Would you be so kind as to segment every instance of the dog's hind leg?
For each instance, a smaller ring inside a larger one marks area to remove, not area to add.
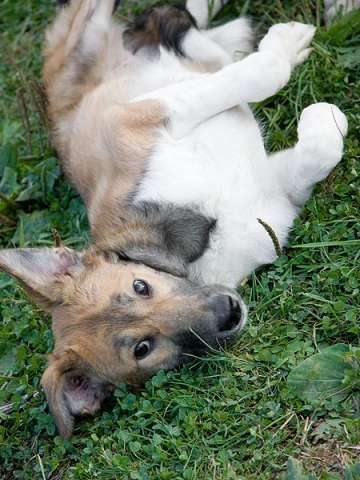
[[[253,51],[254,47],[254,34],[249,19],[242,17],[215,28],[213,28],[203,32],[207,37],[222,47],[232,59],[240,60],[241,59]]]
[[[347,120],[344,114],[334,105],[323,103],[317,103],[306,108],[302,113],[298,128],[298,142],[294,148],[271,155],[270,160],[277,171],[277,175],[280,181],[280,186],[295,205],[301,207],[309,197],[315,184],[325,179],[342,158],[343,150],[343,140],[347,133]]]
[[[197,62],[206,64],[210,64],[213,66],[213,70],[219,69],[233,62],[233,55],[228,51],[218,42],[210,37],[208,34],[211,30],[206,31],[202,31],[192,27],[183,38],[182,43],[182,48],[185,57]]]
[[[246,17],[239,18],[218,27],[207,30],[209,20],[215,16],[227,2],[229,0],[188,0],[186,6],[188,10],[195,19],[198,27],[202,30],[202,34],[214,42],[225,51],[230,59],[234,60],[234,55],[237,51],[237,61],[253,51],[254,37],[250,22]],[[204,39],[198,43],[200,50],[203,43],[205,47]]]
[[[209,22],[223,7],[229,0],[187,0],[186,7],[195,19],[199,28],[204,29],[208,27]]]
[[[193,27],[188,32],[183,40],[182,47],[185,55],[193,60],[203,62],[214,62],[222,66],[231,63],[236,60],[240,60],[250,53],[254,50],[254,37],[250,22],[247,18],[239,18],[221,26],[207,30],[199,30]]]
[[[47,32],[45,50],[44,81],[49,101],[51,120],[57,119],[75,108],[85,93],[96,86],[101,81],[103,72],[103,62],[105,61],[108,35],[111,25],[111,18],[116,0],[73,0],[61,9],[54,22]]]

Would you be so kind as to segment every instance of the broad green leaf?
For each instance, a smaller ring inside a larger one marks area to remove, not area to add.
[[[351,467],[346,468],[345,473],[345,480],[359,480],[360,478],[360,463],[356,463]]]
[[[54,185],[56,180],[60,175],[60,168],[56,159],[52,157],[41,162],[31,169],[30,173],[25,177],[26,187],[20,194],[17,199],[18,202],[23,202],[42,198],[46,199],[48,194],[53,191]]]
[[[322,348],[320,353],[331,353],[336,354],[342,357],[345,353],[348,353],[350,349],[348,344],[340,343],[334,345]]]
[[[0,179],[3,175],[5,167],[9,167],[15,169],[17,164],[16,149],[15,147],[8,144],[6,144],[0,147]]]
[[[3,172],[3,176],[0,183],[0,192],[9,197],[11,197],[15,194],[19,187],[19,185],[17,182],[17,172],[11,168],[6,166]]]
[[[26,189],[22,191],[16,199],[17,202],[25,202],[31,200],[40,199],[42,196],[37,185],[31,184]]]
[[[338,344],[325,349],[319,353],[314,355],[300,363],[288,376],[288,382],[297,396],[303,400],[313,403],[320,403],[325,400],[335,396],[340,400],[349,394],[349,390],[344,387],[343,381],[347,373],[355,367],[346,362],[345,358],[346,354],[349,350],[349,347],[343,344]]]
[[[11,277],[7,274],[0,272],[0,289],[2,289],[8,286],[13,284],[13,281]]]
[[[1,140],[4,145],[8,144],[12,144],[16,141],[18,136],[19,136],[21,129],[21,122],[19,121],[5,121],[2,125],[2,131],[0,132],[1,138]]]
[[[360,65],[360,49],[357,47],[350,47],[346,48],[338,49],[338,64],[343,66],[344,68],[353,69],[359,65]]]
[[[45,210],[43,211],[35,211],[30,214],[21,214],[19,220],[18,227],[12,239],[12,244],[24,247],[32,245],[38,245],[42,239],[47,239],[51,237],[52,227],[52,214]]]
[[[0,374],[7,374],[11,372],[14,368],[16,364],[16,350],[14,349],[7,352],[3,355],[0,358]]]

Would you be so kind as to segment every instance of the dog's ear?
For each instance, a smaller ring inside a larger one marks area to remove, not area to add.
[[[188,273],[188,269],[187,264],[184,259],[167,251],[167,250],[156,245],[150,245],[136,244],[134,245],[130,245],[120,251],[116,251],[118,258],[127,261],[143,264],[158,271],[164,272],[181,277],[186,277]]]
[[[44,373],[41,382],[47,397],[50,409],[53,415],[60,435],[65,438],[70,438],[73,430],[75,417],[83,415],[91,415],[100,409],[102,401],[113,391],[114,386],[106,382],[98,376],[87,362],[78,353],[71,349],[69,349],[60,356],[56,355],[51,355],[49,359],[49,366]]]
[[[12,275],[19,280],[31,297],[36,301],[46,307],[61,302],[65,282],[78,273],[83,270],[82,254],[67,248],[30,248],[28,249],[18,249],[0,250],[0,269]]]
[[[139,230],[139,225],[143,225],[144,234],[133,242],[129,242],[123,252],[130,260],[143,263],[153,268],[180,276],[186,276],[188,264],[200,258],[208,247],[211,233],[216,228],[216,220],[207,217],[193,209],[185,207],[179,207],[172,204],[161,204],[154,202],[141,202],[132,209]]]
[[[200,258],[208,247],[211,234],[216,226],[216,220],[212,219],[193,209],[185,207],[179,207],[171,205],[164,208],[158,209],[158,219],[153,222],[158,225],[160,233],[162,231],[162,240],[164,249],[170,253],[179,257],[186,263],[191,263]]]

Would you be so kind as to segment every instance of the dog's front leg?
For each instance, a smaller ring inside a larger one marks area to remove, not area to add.
[[[242,61],[232,64],[213,74],[199,75],[192,79],[154,91],[133,101],[148,99],[158,100],[162,105],[168,119],[167,126],[172,136],[180,138],[192,131],[197,125],[218,114],[244,103],[261,101],[277,93],[289,80],[292,69],[307,58],[311,50],[307,48],[315,32],[315,27],[293,22],[288,24],[279,24],[271,28],[260,44],[259,51],[250,55]]]
[[[301,207],[309,197],[315,184],[326,178],[341,159],[343,152],[343,140],[347,133],[347,120],[344,114],[334,105],[323,103],[318,103],[309,106],[302,112],[298,128],[298,142],[294,148],[272,155],[270,160],[276,170],[282,188],[291,199],[295,205]]]

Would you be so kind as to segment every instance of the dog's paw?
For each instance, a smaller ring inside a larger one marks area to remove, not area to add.
[[[337,106],[326,103],[315,103],[304,109],[301,115],[298,127],[298,137],[300,147],[310,153],[314,162],[318,158],[320,163],[325,162],[328,167],[333,167],[340,161],[343,150],[344,139],[347,134],[348,128],[348,123],[346,117]]]
[[[316,30],[316,26],[295,22],[288,23],[277,24],[271,27],[266,35],[260,43],[259,50],[270,50],[284,57],[288,60],[292,67],[294,67],[304,62],[310,54],[312,50],[309,46],[315,34]]]
[[[321,137],[325,136],[342,141],[347,134],[348,126],[347,118],[336,105],[325,103],[317,103],[311,105],[303,110],[300,118],[299,127],[298,125],[299,138],[313,136],[315,135]]]

